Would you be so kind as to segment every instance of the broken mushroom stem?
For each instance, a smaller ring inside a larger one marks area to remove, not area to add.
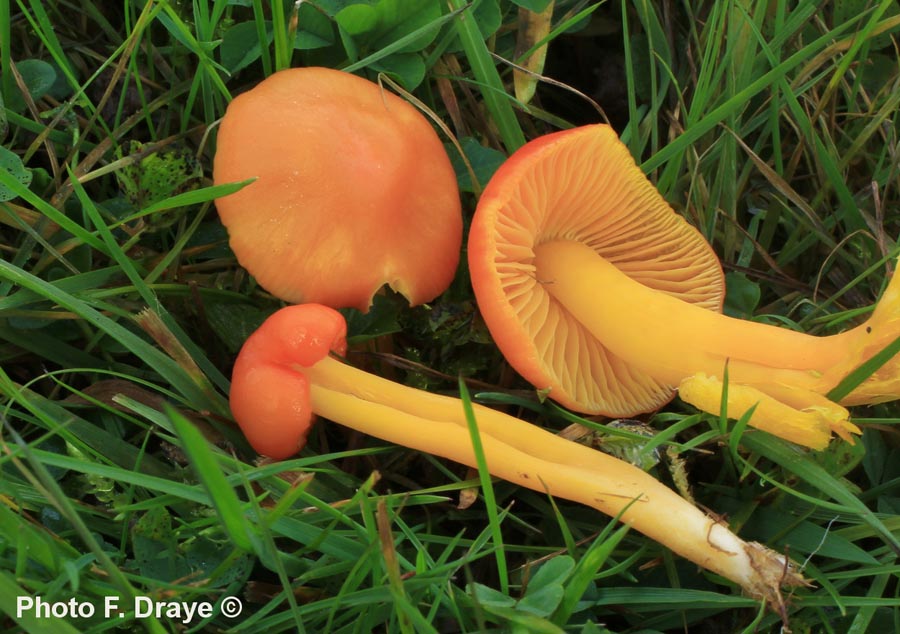
[[[410,388],[349,366],[332,356],[344,354],[346,325],[339,312],[321,305],[307,304],[284,308],[272,315],[245,343],[235,364],[230,395],[232,412],[254,449],[277,460],[289,457],[301,449],[316,414],[366,434],[477,468],[477,461],[461,400]],[[748,593],[783,609],[779,587],[804,583],[786,558],[759,544],[744,542],[719,521],[712,518],[638,467],[492,409],[473,404],[486,464],[490,474],[536,491],[585,504],[621,521],[697,564],[740,585]]]

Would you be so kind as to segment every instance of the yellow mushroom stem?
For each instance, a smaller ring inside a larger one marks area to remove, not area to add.
[[[682,556],[740,585],[750,595],[768,600],[777,610],[783,609],[779,588],[804,583],[784,557],[760,544],[740,540],[723,522],[711,517],[636,466],[561,437],[512,416],[475,404],[473,407],[488,470],[492,475],[536,491],[588,505],[612,517],[620,514],[623,522]],[[364,372],[328,356],[310,367],[294,367],[307,377],[312,410],[319,415],[369,435],[475,467],[477,463],[461,400],[416,390]]]
[[[824,396],[846,376],[900,334],[900,277],[895,276],[868,322],[840,334],[818,337],[770,325],[737,319],[696,306],[637,283],[585,244],[560,239],[535,246],[534,275],[551,295],[618,357],[654,378],[679,389],[681,398],[710,413],[720,413],[727,366],[727,416],[737,419],[755,407],[749,424],[800,444],[818,449],[825,448],[833,432],[852,442],[851,433],[860,433],[845,408]],[[843,400],[847,405],[882,401],[900,397],[900,364],[895,358]]]

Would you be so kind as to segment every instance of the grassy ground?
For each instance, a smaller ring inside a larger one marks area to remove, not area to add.
[[[876,299],[895,257],[900,214],[898,15],[894,1],[737,0],[678,2],[556,0],[547,63],[570,87],[541,82],[531,106],[511,98],[520,5],[540,10],[547,0],[483,0],[467,10],[462,1],[372,2],[372,22],[341,10],[350,1],[119,2],[0,0],[0,167],[0,607],[3,632],[183,631],[273,632],[779,632],[782,621],[731,587],[591,510],[495,481],[486,492],[473,471],[323,424],[298,458],[278,464],[259,463],[228,418],[229,367],[244,337],[277,306],[237,265],[215,213],[210,175],[217,122],[230,98],[281,67],[316,64],[348,69],[373,78],[384,71],[416,95],[460,138],[480,180],[525,139],[604,116],[588,99],[594,95],[667,199],[706,234],[728,270],[729,312],[822,334],[853,324]],[[794,632],[900,632],[900,479],[896,404],[857,409],[863,441],[812,455],[760,434],[729,436],[731,428],[676,401],[640,423],[658,435],[645,443],[602,421],[593,427],[602,446],[638,461],[673,486],[686,478],[698,503],[724,515],[739,534],[789,552],[815,584],[790,596],[790,626]],[[385,295],[369,315],[349,314],[360,365],[419,387],[456,394],[456,376],[465,375],[473,392],[520,398],[510,410],[554,430],[572,422],[506,370],[478,317],[463,270],[451,289],[427,311]],[[58,618],[17,611],[17,596],[57,604]],[[136,595],[167,602],[162,613],[143,617],[131,610]],[[205,601],[216,607],[185,625],[185,607]],[[221,611],[224,597],[238,597],[244,611],[231,619]],[[478,188],[466,179],[463,211],[470,218]],[[118,601],[125,612],[103,619],[105,601]]]

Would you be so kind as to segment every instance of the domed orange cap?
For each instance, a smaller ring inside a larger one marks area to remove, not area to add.
[[[577,240],[587,245],[633,279],[651,288],[720,312],[724,296],[724,278],[717,257],[700,233],[674,212],[635,163],[628,150],[608,125],[592,125],[547,135],[524,145],[495,173],[481,197],[472,224],[468,246],[469,268],[479,308],[498,346],[512,366],[538,389],[549,390],[549,397],[576,411],[614,416],[627,416],[656,409],[673,397],[672,387],[661,383],[616,357],[545,290],[534,264],[534,247],[555,240]],[[596,301],[603,302],[604,288],[596,288]]]
[[[328,68],[301,68],[279,71],[231,102],[219,128],[213,180],[218,184],[257,178],[251,185],[217,200],[218,212],[229,233],[231,247],[241,263],[267,291],[291,303],[316,302],[335,307],[369,308],[374,293],[386,283],[416,305],[429,301],[449,287],[458,263],[462,230],[461,208],[455,174],[444,148],[428,121],[409,103],[364,78]]]
[[[229,400],[232,413],[253,448],[260,453],[275,459],[286,459],[301,449],[315,421],[310,396],[310,384],[303,370],[312,366],[332,352],[342,355],[346,352],[346,322],[339,312],[323,305],[305,304],[285,307],[271,315],[244,343],[234,365]]]

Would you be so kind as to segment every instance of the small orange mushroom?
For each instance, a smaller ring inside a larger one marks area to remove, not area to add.
[[[598,124],[548,135],[523,146],[497,171],[485,189],[473,219],[468,250],[472,282],[482,314],[504,356],[527,380],[567,407],[586,413],[626,416],[654,410],[670,399],[677,387],[681,398],[709,412],[720,412],[726,368],[728,373],[727,414],[735,419],[753,410],[749,424],[816,450],[826,446],[833,432],[848,440],[858,431],[845,408],[825,396],[841,379],[900,335],[900,276],[896,276],[870,319],[863,325],[831,337],[817,337],[772,326],[730,318],[720,313],[724,292],[720,264],[703,237],[671,209],[648,180],[611,128]],[[890,362],[843,400],[848,405],[900,397],[900,356]]]
[[[346,325],[339,313],[323,305],[305,304],[283,308],[272,315],[246,340],[233,369],[230,403],[235,418],[255,450],[277,459],[287,458],[300,450],[316,414],[371,436],[476,467],[478,463],[461,400],[417,390],[356,369],[331,356],[344,352]],[[489,473],[532,490],[583,503],[620,520],[692,561],[731,580],[753,595],[783,608],[779,587],[801,584],[802,579],[785,558],[759,544],[742,541],[718,519],[710,517],[637,466],[561,437],[537,426],[483,406],[472,405]]]
[[[310,302],[368,310],[375,292],[386,283],[415,305],[429,301],[445,290],[454,277],[461,245],[462,219],[456,176],[443,146],[428,121],[410,104],[366,79],[330,68],[294,68],[277,72],[231,102],[219,128],[213,173],[215,184],[257,179],[237,192],[216,200],[219,214],[229,233],[231,247],[242,264],[268,292],[291,303]]]
[[[312,367],[332,353],[343,355],[346,351],[346,323],[340,313],[322,305],[308,304],[289,310],[283,309],[267,319],[263,326],[254,332],[243,345],[232,372],[232,381],[229,399],[232,413],[253,448],[260,453],[275,459],[285,459],[298,452],[304,445],[315,420],[310,404],[310,383],[304,370]]]

